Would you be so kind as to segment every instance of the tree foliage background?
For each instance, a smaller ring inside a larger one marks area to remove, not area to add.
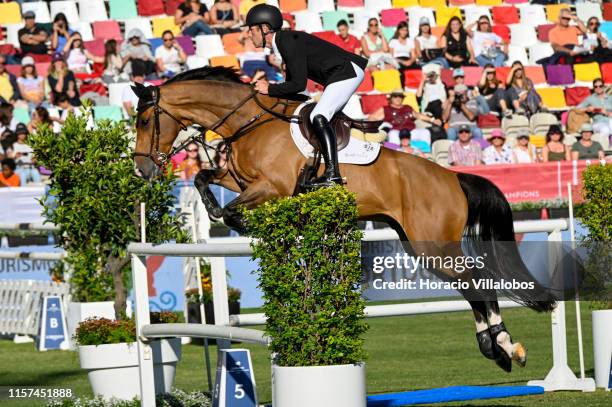
[[[79,117],[69,116],[59,134],[54,134],[50,127],[44,126],[28,140],[39,163],[52,171],[49,193],[42,200],[46,220],[58,226],[61,246],[67,251],[66,263],[70,266],[70,282],[74,301],[102,301],[114,299],[117,318],[124,314],[129,278],[129,259],[126,250],[127,243],[140,240],[140,202],[146,202],[146,223],[147,241],[157,243],[175,239],[179,241],[185,241],[178,215],[172,213],[173,198],[172,191],[174,176],[170,173],[150,183],[136,175],[130,148],[130,137],[128,129],[124,123],[114,123],[107,120],[98,122],[94,128],[87,127],[90,112]]]

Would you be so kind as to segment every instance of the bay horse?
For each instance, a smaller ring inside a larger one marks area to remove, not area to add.
[[[211,217],[222,218],[227,225],[244,233],[244,228],[237,207],[242,205],[249,209],[277,197],[292,196],[307,160],[296,147],[290,135],[288,118],[298,106],[297,102],[256,95],[251,86],[240,81],[236,72],[230,69],[205,67],[179,74],[159,87],[136,85],[133,89],[139,98],[136,132],[135,163],[142,176],[149,179],[159,174],[177,148],[173,146],[180,130],[194,124],[203,127],[201,139],[207,130],[213,130],[223,137],[222,147],[218,147],[221,162],[212,169],[202,171],[196,176],[195,184]],[[521,259],[516,246],[511,209],[503,194],[493,183],[479,176],[454,172],[425,159],[382,147],[377,159],[368,165],[341,164],[341,172],[346,180],[345,187],[356,193],[359,216],[363,219],[383,219],[397,231],[406,249],[419,254],[457,258],[465,255],[461,243],[462,237],[480,251],[479,243],[511,242],[495,249],[483,273],[496,278],[517,279],[534,284],[535,291],[520,290],[504,291],[510,298],[540,312],[553,310],[555,301],[531,275]],[[496,290],[478,290],[472,285],[460,291],[470,304],[475,318],[479,349],[485,357],[492,359],[503,369],[510,373],[513,361],[523,367],[526,362],[526,349],[520,342],[513,342],[501,318]],[[209,188],[211,182],[241,194],[234,200],[221,209]],[[442,279],[455,280],[476,275],[474,270],[463,271],[444,265],[431,271]]]

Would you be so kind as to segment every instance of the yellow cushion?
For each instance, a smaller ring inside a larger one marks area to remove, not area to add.
[[[380,92],[385,93],[389,93],[396,89],[403,89],[400,79],[400,74],[398,70],[393,69],[389,70],[376,71],[371,74],[374,81],[374,88]]]
[[[17,24],[22,23],[22,19],[20,10],[19,3],[15,2],[8,3],[4,3],[0,4],[0,24]]]
[[[457,7],[444,7],[436,9],[436,22],[437,26],[445,27],[448,23],[451,18],[455,16],[460,18],[462,20],[461,10]]]
[[[593,63],[578,64],[574,65],[575,77],[576,81],[581,81],[590,82],[598,78],[601,78],[601,74],[598,62],[591,62]]]
[[[566,9],[570,8],[570,4],[551,4],[545,6],[547,19],[551,22],[556,23],[558,22],[560,11],[562,9]]]
[[[446,7],[446,0],[419,0],[420,6],[423,7],[437,8]]]
[[[420,112],[420,108],[417,101],[416,94],[414,93],[408,92],[410,93],[405,93],[405,97],[402,103],[405,105],[408,105],[412,107],[416,112]]]
[[[537,148],[542,148],[546,143],[546,139],[545,135],[531,135],[530,138],[530,143],[532,144]]]
[[[239,60],[236,56],[232,55],[226,55],[222,56],[210,57],[210,66],[214,67],[218,66],[222,66],[226,67],[233,68],[240,70]]]
[[[502,0],[476,0],[476,5],[481,6],[501,6],[503,2]]]
[[[176,25],[174,21],[174,17],[160,17],[152,19],[152,24],[153,36],[157,38],[162,37],[163,31],[170,30],[174,35],[178,35],[180,32],[180,26]]]
[[[393,0],[391,5],[395,8],[404,8],[411,7],[419,5],[418,0]]]
[[[541,88],[535,89],[542,98],[543,103],[546,107],[554,109],[559,108],[566,108],[566,103],[563,88],[555,87],[549,88]]]

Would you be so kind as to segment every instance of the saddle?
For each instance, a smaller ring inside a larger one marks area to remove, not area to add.
[[[378,133],[378,129],[383,121],[369,121],[352,119],[342,112],[339,112],[334,115],[330,124],[336,135],[337,145],[338,152],[343,149],[348,145],[351,134],[351,129],[356,129],[364,133]],[[305,138],[315,149],[319,150],[320,146],[310,120],[310,115],[316,104],[317,103],[310,103],[303,106],[299,112],[299,125],[301,133]]]

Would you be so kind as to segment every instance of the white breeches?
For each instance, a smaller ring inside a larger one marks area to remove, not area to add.
[[[356,77],[332,83],[326,86],[319,100],[311,113],[310,118],[311,122],[316,115],[322,115],[329,121],[331,121],[332,117],[345,106],[350,98],[360,85],[364,78],[364,71],[358,66],[352,62],[351,63],[356,74]]]

